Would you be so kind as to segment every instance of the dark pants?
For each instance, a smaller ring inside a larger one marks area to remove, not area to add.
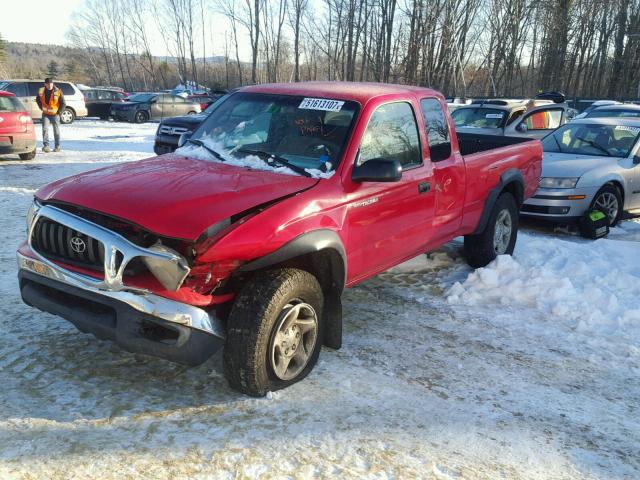
[[[42,118],[43,142],[43,146],[49,146],[49,124],[51,123],[53,127],[55,147],[60,145],[60,120],[59,115],[45,115],[43,114]]]

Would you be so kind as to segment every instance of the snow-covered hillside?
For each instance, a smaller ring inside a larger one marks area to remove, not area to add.
[[[514,258],[502,257],[487,267],[474,272],[461,259],[461,241],[453,241],[436,252],[418,257],[344,293],[344,346],[340,351],[323,350],[317,369],[304,381],[260,400],[247,398],[226,387],[219,354],[198,368],[189,369],[157,359],[134,355],[77,331],[66,321],[22,305],[18,291],[14,251],[26,232],[24,217],[34,191],[47,182],[101,165],[151,156],[153,135],[158,124],[132,125],[82,120],[63,128],[63,153],[39,155],[32,162],[0,161],[0,229],[5,235],[0,248],[0,464],[0,479],[45,478],[173,478],[197,479],[276,478],[591,479],[640,479],[640,222],[626,221],[605,240],[588,241],[542,227],[522,226]]]

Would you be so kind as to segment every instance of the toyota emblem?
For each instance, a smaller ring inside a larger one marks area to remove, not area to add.
[[[83,253],[86,249],[86,244],[85,242],[82,238],[75,236],[70,239],[70,246],[73,251],[77,253]]]

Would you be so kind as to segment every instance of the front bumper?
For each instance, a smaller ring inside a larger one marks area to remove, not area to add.
[[[160,316],[150,308],[159,299],[150,294],[136,298],[132,295],[105,295],[105,292],[97,292],[75,286],[44,276],[29,269],[37,264],[32,260],[22,262],[19,255],[19,263],[26,267],[20,269],[18,275],[22,299],[26,304],[61,317],[69,321],[80,331],[92,334],[102,340],[110,340],[129,352],[155,356],[186,365],[195,366],[201,364],[222,347],[225,339],[176,321],[178,317],[185,320],[194,315],[201,317],[208,314],[202,310],[200,315],[194,311],[199,309],[174,302],[174,306],[169,305],[166,300],[160,301],[163,309]],[[172,320],[165,319],[170,307]]]
[[[569,222],[574,221],[583,216],[588,210],[598,189],[597,187],[581,187],[572,189],[549,189],[539,188],[534,196],[526,200],[521,209],[521,215],[525,217],[543,219],[558,222]]]
[[[156,136],[154,144],[154,151],[157,155],[161,155],[167,153],[171,153],[175,151],[178,147],[179,136],[171,135],[160,135],[160,134]]]
[[[45,205],[37,209],[29,228],[29,243],[21,246],[17,253],[21,291],[25,303],[67,319],[83,331],[93,333],[99,338],[111,339],[128,350],[162,357],[176,362],[194,365],[203,362],[223,344],[225,336],[225,328],[221,321],[205,309],[163,297],[145,289],[128,286],[123,283],[123,276],[127,263],[138,256],[161,262],[179,261],[174,253],[154,251],[133,244],[124,238],[96,224],[54,207]],[[104,247],[104,278],[100,279],[67,269],[43,256],[32,246],[33,232],[38,221],[42,216],[99,241]],[[145,337],[146,330],[156,332]],[[158,329],[165,333],[158,334]]]

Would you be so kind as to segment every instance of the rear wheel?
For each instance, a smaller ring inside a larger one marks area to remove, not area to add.
[[[144,111],[137,111],[134,117],[135,123],[144,123],[149,120],[149,115]]]
[[[596,209],[601,211],[606,214],[609,219],[610,226],[615,226],[619,220],[622,214],[622,197],[618,188],[612,185],[605,185],[599,190],[591,204],[591,209]]]
[[[484,231],[478,234],[465,236],[464,241],[464,248],[468,264],[475,268],[484,267],[499,255],[511,255],[515,247],[519,220],[517,207],[514,197],[509,193],[505,192],[500,195],[496,201]]]
[[[323,294],[317,279],[308,272],[296,269],[289,268],[259,273],[247,283],[234,302],[228,321],[227,336],[224,352],[224,365],[225,375],[231,387],[251,396],[263,396],[268,392],[284,388],[303,379],[312,370],[318,359],[322,343],[322,316]]]
[[[35,158],[36,154],[36,150],[35,148],[30,152],[19,154],[19,158],[22,160],[31,160]]]
[[[60,116],[60,122],[63,124],[70,124],[74,121],[75,117],[75,113],[71,109],[67,107],[59,114]]]
[[[194,115],[198,112],[193,111],[189,111],[188,114],[189,115]]]

